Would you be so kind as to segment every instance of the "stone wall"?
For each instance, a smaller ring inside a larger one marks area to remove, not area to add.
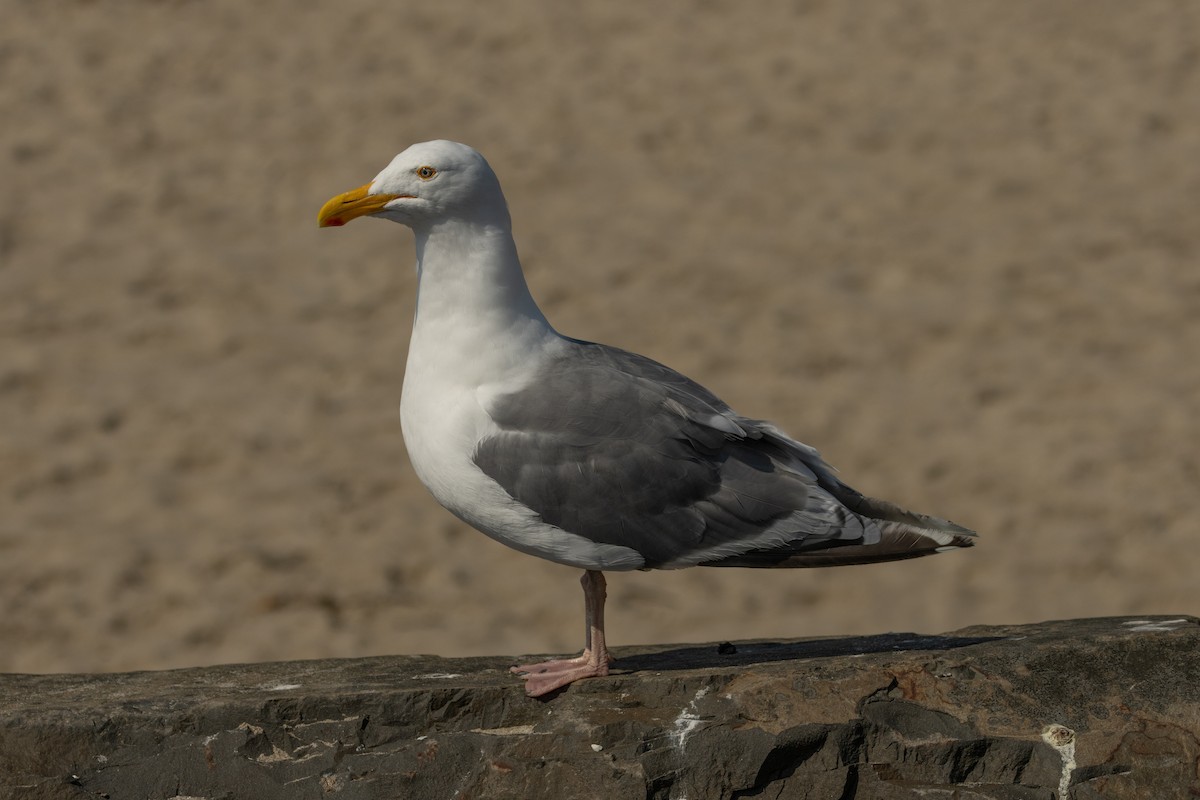
[[[527,699],[502,658],[448,659],[414,656],[222,666],[160,672],[84,675],[0,675],[0,798],[333,798],[606,798],[778,798],[993,798],[997,800],[1196,797],[1200,792],[1200,620],[1190,617],[1090,619],[1006,627],[978,627],[938,636],[891,634],[865,637],[619,649],[615,676],[579,683],[544,700]]]

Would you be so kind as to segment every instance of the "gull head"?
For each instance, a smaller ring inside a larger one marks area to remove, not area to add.
[[[507,209],[497,177],[482,155],[467,145],[444,140],[436,140],[412,145],[398,155],[369,183],[330,199],[320,210],[317,221],[320,227],[340,226],[359,216],[376,216],[402,223],[416,230],[427,230],[440,222],[457,220],[485,224],[510,224]]]

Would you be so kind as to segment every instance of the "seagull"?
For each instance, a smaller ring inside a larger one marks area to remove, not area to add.
[[[793,439],[769,422],[741,416],[703,386],[654,360],[622,349],[563,336],[551,326],[531,295],[518,258],[509,211],[497,176],[479,151],[463,144],[439,139],[410,146],[366,185],[331,198],[318,213],[320,227],[340,226],[360,216],[380,217],[407,225],[415,235],[418,293],[401,400],[402,432],[415,473],[442,506],[484,534],[518,551],[583,570],[586,629],[585,646],[581,656],[514,666],[530,697],[545,696],[581,678],[607,676],[613,659],[605,640],[606,571],[672,569],[696,566],[770,568],[841,566],[906,559],[973,545],[974,531],[865,496],[842,482],[814,448]]]

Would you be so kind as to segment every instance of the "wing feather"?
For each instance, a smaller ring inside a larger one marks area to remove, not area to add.
[[[527,389],[495,398],[487,410],[501,431],[478,443],[474,462],[517,500],[536,512],[547,523],[597,542],[631,548],[642,554],[647,567],[687,566],[756,553],[771,554],[753,558],[776,561],[799,550],[836,544],[873,544],[879,537],[878,527],[843,506],[820,481],[833,472],[811,448],[791,441],[767,424],[741,417],[703,387],[655,361],[615,348],[575,341],[567,355],[547,365]]]

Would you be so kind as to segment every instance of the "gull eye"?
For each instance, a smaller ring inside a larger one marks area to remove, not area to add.
[[[422,166],[416,169],[416,174],[423,180],[430,180],[437,175],[437,170],[430,166]]]

